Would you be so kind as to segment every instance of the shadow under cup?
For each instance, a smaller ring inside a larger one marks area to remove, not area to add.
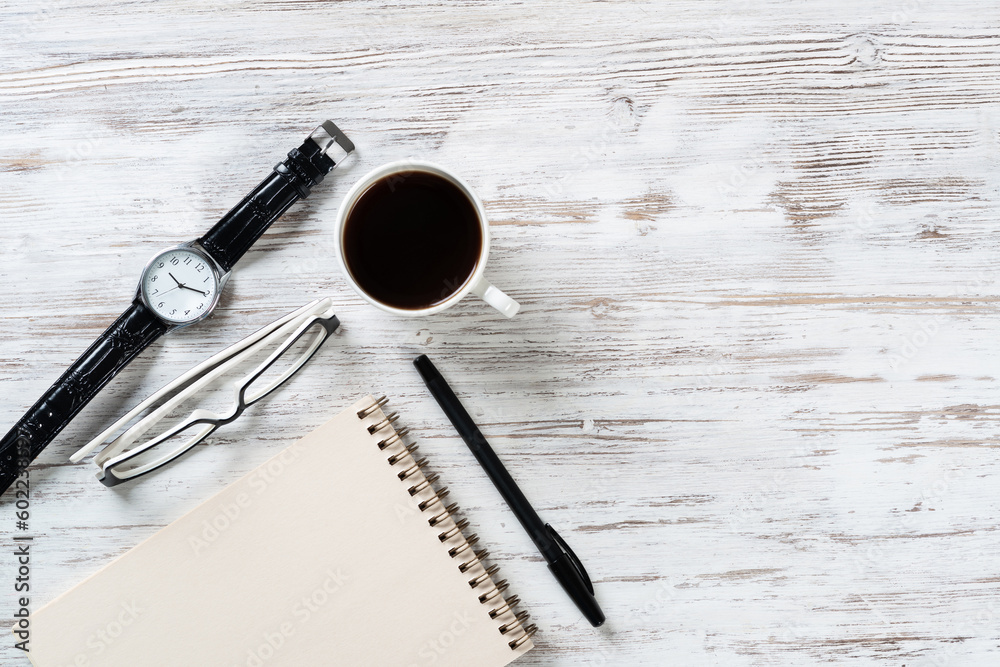
[[[389,174],[371,183],[351,206],[344,221],[341,240],[344,262],[353,280],[370,298],[393,308],[408,310],[424,310],[444,302],[464,288],[477,269],[484,243],[482,225],[476,206],[459,186],[449,179],[432,172],[416,170]]]

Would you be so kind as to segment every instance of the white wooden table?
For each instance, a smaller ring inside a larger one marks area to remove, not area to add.
[[[44,603],[228,484],[366,392],[388,391],[541,628],[526,665],[993,665],[1000,659],[1000,435],[997,270],[1000,265],[1000,7],[976,2],[558,2],[424,3],[46,0],[0,7],[0,422],[9,425],[126,306],[145,260],[156,250],[199,236],[320,120],[333,118],[359,145],[356,157],[270,231],[241,264],[213,320],[160,341],[122,374],[39,458],[34,469],[32,605]],[[339,201],[353,180],[383,162],[405,157],[430,159],[453,167],[479,190],[495,227],[490,277],[524,306],[510,323],[471,298],[441,316],[410,322],[378,312],[351,293],[334,265],[332,223]],[[288,310],[324,294],[336,299],[343,332],[288,388],[172,468],[133,486],[107,490],[66,457],[115,416],[178,373]],[[409,362],[427,352],[452,380],[544,517],[562,530],[591,570],[609,622],[595,631],[581,619],[422,385]],[[0,507],[0,625],[10,626],[14,607],[13,508]],[[0,664],[27,664],[9,637],[0,641]]]

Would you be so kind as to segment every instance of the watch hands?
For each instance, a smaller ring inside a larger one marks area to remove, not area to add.
[[[196,292],[204,296],[208,297],[208,292],[192,288],[182,283],[174,277],[172,273],[168,272],[168,275],[177,283],[177,287],[172,289],[176,289],[178,288],[185,289]]]
[[[163,291],[151,296],[155,296],[157,297],[161,296],[166,293],[172,291],[176,289],[178,289],[178,287],[174,287]]]
[[[196,292],[203,295],[204,296],[208,296],[208,292],[189,287],[185,285],[181,284],[179,288],[185,289]]]

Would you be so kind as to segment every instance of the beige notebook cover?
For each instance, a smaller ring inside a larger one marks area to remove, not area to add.
[[[36,667],[87,665],[134,667],[268,667],[474,665],[483,667],[504,666],[531,648],[533,629],[495,583],[460,530],[465,523],[452,518],[374,399],[370,395],[33,614],[30,658]]]

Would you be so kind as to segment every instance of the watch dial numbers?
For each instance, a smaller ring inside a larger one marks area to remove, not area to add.
[[[143,289],[151,306],[158,316],[173,322],[183,323],[195,320],[211,309],[217,295],[218,283],[216,274],[201,254],[186,249],[170,250],[154,260],[143,279]]]

